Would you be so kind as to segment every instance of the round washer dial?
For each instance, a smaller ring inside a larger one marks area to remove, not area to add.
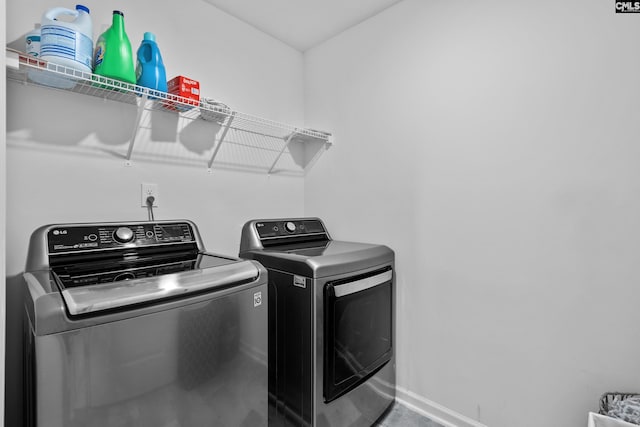
[[[285,223],[285,228],[288,232],[292,233],[296,231],[296,224],[293,222],[290,221]]]
[[[130,228],[126,227],[119,227],[114,231],[113,236],[116,241],[122,243],[126,243],[132,241],[134,237],[134,233],[133,232]]]

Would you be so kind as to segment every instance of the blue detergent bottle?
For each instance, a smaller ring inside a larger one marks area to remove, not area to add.
[[[167,92],[167,85],[166,72],[160,52],[156,42],[155,34],[145,31],[143,39],[137,53],[136,79],[137,85],[161,92]]]

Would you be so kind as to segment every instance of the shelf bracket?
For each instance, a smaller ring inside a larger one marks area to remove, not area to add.
[[[298,133],[294,131],[288,136],[282,149],[279,153],[278,155],[271,166],[268,172],[269,176],[271,174],[277,163],[284,152],[288,147],[292,139],[292,138]]]
[[[303,169],[303,174],[306,175],[309,170],[314,166],[317,161],[322,155],[323,153],[329,149],[330,145],[330,143],[326,142],[325,143],[321,149],[317,151],[307,164]]]
[[[208,172],[212,174],[212,166],[215,159],[221,146],[234,119],[236,114],[235,110],[231,114],[226,124],[218,143],[215,147],[211,158],[208,163]]]
[[[148,97],[148,89],[145,88],[139,101],[138,102],[138,108],[133,131],[126,157],[125,166],[132,166],[132,160],[131,162],[132,153],[136,138],[139,130],[143,112],[145,109]]]

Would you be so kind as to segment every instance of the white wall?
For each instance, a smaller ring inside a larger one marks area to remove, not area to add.
[[[305,54],[305,119],[335,132],[337,143],[311,171],[305,182],[305,214],[324,217],[335,238],[385,243],[396,249],[398,280],[398,395],[429,411],[432,402],[492,427],[585,426],[588,410],[596,410],[601,393],[613,390],[640,390],[640,342],[637,338],[640,267],[640,148],[637,123],[640,112],[640,87],[634,82],[640,73],[640,57],[635,52],[635,41],[640,39],[639,15],[615,15],[613,2],[571,0],[526,2],[484,1],[406,0]]]
[[[147,211],[140,206],[140,183],[158,183],[160,197],[155,219],[187,218],[196,221],[208,250],[237,256],[241,225],[250,218],[303,215],[303,178],[289,174],[277,175],[241,170],[233,165],[223,164],[208,175],[206,166],[213,144],[214,127],[210,123],[182,121],[167,113],[155,113],[145,121],[134,150],[132,167],[125,167],[121,154],[126,151],[136,112],[128,105],[9,82],[7,93],[7,244],[11,249],[7,254],[7,275],[12,277],[23,271],[29,235],[38,226],[48,223],[86,221],[147,220]],[[96,37],[111,23],[112,9],[123,8],[127,33],[135,52],[145,31],[155,32],[169,77],[182,74],[200,81],[202,95],[218,99],[240,111],[299,126],[303,125],[303,61],[302,54],[199,0],[189,0],[174,4],[143,0],[117,5],[89,0],[83,3],[91,9]],[[27,2],[9,0],[7,6],[7,43],[20,46],[24,34],[38,22],[43,11],[54,6],[74,7],[75,3],[64,4],[54,0]],[[16,308],[9,315],[7,330],[13,349],[8,354],[7,371],[19,369],[20,310],[19,283],[10,282],[8,290]],[[224,162],[232,160],[252,164],[265,153],[234,151],[233,146],[223,146],[219,154]],[[19,373],[6,381],[9,387],[16,387],[21,379]]]
[[[8,237],[13,249],[8,255],[8,274],[14,274],[23,268],[28,235],[37,226],[48,222],[147,219],[146,210],[140,206],[140,182],[158,182],[161,198],[156,214],[157,219],[188,217],[197,221],[209,249],[237,253],[240,227],[244,221],[258,215],[302,214],[303,180],[298,177],[283,177],[218,168],[208,175],[206,169],[216,128],[203,122],[178,121],[175,115],[155,112],[143,125],[141,135],[134,148],[134,167],[125,167],[123,159],[109,152],[124,153],[133,128],[135,110],[126,105],[104,102],[99,98],[86,97],[8,83],[8,222]],[[302,54],[199,0],[160,7],[150,0],[133,2],[124,8],[125,26],[134,50],[138,48],[144,31],[155,32],[169,77],[182,74],[200,81],[202,95],[218,99],[241,111],[296,125],[303,125]],[[43,10],[61,4],[53,0],[44,0],[28,4],[12,0],[7,5],[8,26],[7,41],[19,40],[39,19]],[[96,0],[84,1],[91,10],[96,35],[111,23],[112,6]],[[141,156],[137,153],[153,153],[156,157]]]

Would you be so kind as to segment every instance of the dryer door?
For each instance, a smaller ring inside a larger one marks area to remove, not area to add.
[[[325,317],[324,334],[325,338],[324,359],[324,401],[328,403],[356,387],[380,369],[392,357],[392,295],[393,271],[390,267],[363,275],[328,283],[324,288]]]

